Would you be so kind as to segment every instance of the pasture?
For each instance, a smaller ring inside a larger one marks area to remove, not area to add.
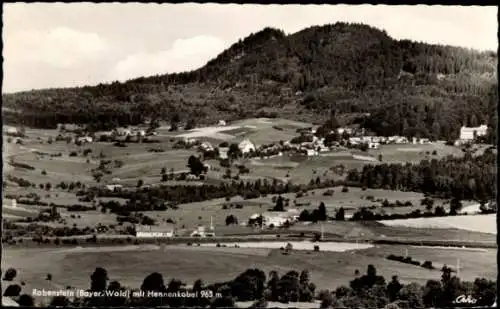
[[[285,141],[297,136],[296,130],[302,128],[311,127],[311,124],[283,119],[255,118],[240,120],[229,123],[227,126],[213,126],[198,128],[176,135],[177,137],[186,138],[195,138],[204,141],[226,141],[232,143],[237,143],[246,138],[259,145],[274,143],[280,141]]]
[[[442,249],[401,246],[377,246],[363,250],[343,252],[326,252],[294,251],[289,255],[284,256],[277,250],[254,248],[227,248],[187,247],[180,245],[162,247],[146,246],[134,246],[107,248],[42,249],[38,248],[28,249],[6,248],[2,257],[2,270],[12,266],[18,270],[18,279],[27,282],[26,288],[47,288],[55,285],[65,287],[88,288],[90,281],[89,277],[96,267],[104,267],[108,272],[110,280],[117,280],[123,285],[133,288],[139,287],[145,277],[152,272],[161,272],[166,282],[175,277],[190,285],[200,277],[205,283],[221,282],[232,279],[249,267],[262,269],[267,274],[274,269],[281,275],[291,270],[309,270],[312,282],[320,289],[333,289],[342,285],[346,285],[353,279],[356,268],[364,273],[369,263],[377,267],[377,272],[390,281],[390,276],[397,274],[402,283],[415,282],[423,284],[430,279],[439,280],[441,274],[439,270],[430,270],[420,267],[387,260],[386,256],[391,253],[401,255],[408,249],[408,254],[419,260],[429,260],[438,265],[446,264],[452,266],[456,264],[456,258],[460,258],[460,276],[462,280],[473,280],[477,277],[496,278],[496,250],[479,251]],[[46,273],[52,274],[52,282],[45,281]],[[250,255],[252,262],[250,266],[248,258]]]
[[[307,184],[311,179],[315,180],[316,178],[343,179],[345,174],[340,175],[334,172],[333,168],[340,165],[344,165],[344,171],[355,168],[359,169],[368,164],[377,164],[372,157],[367,156],[366,157],[355,156],[350,152],[332,152],[330,153],[321,153],[317,156],[286,156],[272,157],[265,159],[261,159],[257,158],[249,160],[247,166],[251,169],[251,175],[263,177],[275,178],[283,180],[290,180],[294,183],[303,184]]]
[[[449,155],[458,156],[462,156],[463,154],[462,150],[454,146],[449,146],[442,142],[434,142],[436,143],[424,144],[399,144],[381,145],[379,149],[372,149],[368,150],[369,154],[376,158],[380,155],[382,156],[382,163],[417,163],[425,159],[429,160],[434,158],[439,159]],[[431,154],[436,151],[435,155]]]
[[[489,214],[487,215],[455,216],[449,217],[422,218],[408,219],[386,220],[380,222],[388,226],[400,226],[410,228],[426,228],[430,229],[439,228],[453,228],[484,233],[497,234],[496,218],[496,214]]]

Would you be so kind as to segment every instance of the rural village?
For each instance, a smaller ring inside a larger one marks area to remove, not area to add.
[[[473,306],[496,307],[497,275],[497,104],[498,100],[497,53],[394,39],[383,30],[362,24],[341,22],[307,28],[291,35],[270,27],[239,40],[199,69],[88,86],[3,93],[2,305],[12,307],[116,307],[267,308],[371,308],[398,309]]]

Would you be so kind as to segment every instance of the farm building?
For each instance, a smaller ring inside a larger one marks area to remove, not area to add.
[[[351,128],[338,128],[337,131],[338,134],[344,134],[344,132],[347,134],[352,135],[353,131]]]
[[[309,156],[314,156],[318,155],[318,152],[314,149],[306,149],[306,155]]]
[[[91,143],[93,142],[93,138],[89,136],[82,136],[84,137],[80,137],[76,139],[76,142],[81,143]]]
[[[193,145],[197,142],[196,139],[190,138],[184,138],[183,140],[185,144],[189,145]]]
[[[146,134],[145,130],[140,130],[136,131],[136,133],[137,135],[142,137],[146,136]]]
[[[371,149],[378,149],[380,147],[380,143],[378,142],[369,142],[368,144],[368,148]]]
[[[123,186],[118,184],[113,184],[115,185],[106,185],[106,189],[110,190],[111,191],[116,191],[114,190],[119,189],[123,188]]]
[[[243,154],[256,150],[255,144],[250,141],[249,139],[246,139],[239,143],[238,147]]]
[[[204,226],[200,226],[189,235],[192,237],[215,237],[215,233],[213,232],[213,228],[210,229],[210,232],[207,232]]]
[[[204,141],[206,142],[203,142],[200,146],[200,148],[204,151],[213,151],[214,149],[214,148],[210,142]]]
[[[391,136],[387,138],[387,142],[389,143],[402,144],[408,143],[408,139],[406,137],[398,136]]]
[[[249,217],[250,221],[256,221],[261,215],[263,219],[262,221],[263,225],[268,228],[279,227],[285,226],[286,222],[292,223],[297,222],[299,215],[297,210],[291,209],[285,212],[276,212],[272,211],[261,213],[263,214],[257,213]]]
[[[486,125],[482,125],[478,127],[461,127],[460,132],[460,140],[464,141],[468,141],[472,140],[476,137],[479,136],[483,136],[487,134],[487,129],[488,129]]]
[[[4,132],[9,135],[16,135],[20,133],[18,129],[15,127],[5,126],[4,129],[5,129]]]
[[[131,130],[122,128],[120,128],[116,130],[117,134],[120,136],[128,136],[132,135],[132,134]]]
[[[174,237],[175,235],[175,229],[174,224],[168,223],[164,224],[160,225],[162,226],[151,226],[139,225],[135,225],[136,237],[143,238],[166,237]]]
[[[219,150],[219,158],[225,160],[223,159],[228,159],[228,154],[229,148],[227,147],[220,147]]]
[[[226,126],[226,121],[224,120],[219,120],[218,122],[218,126]]]

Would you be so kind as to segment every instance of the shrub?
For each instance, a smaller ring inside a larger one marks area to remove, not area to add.
[[[328,190],[323,193],[323,196],[332,196],[334,194],[334,190],[330,189]]]
[[[431,261],[426,261],[420,266],[427,269],[434,269],[435,267],[433,266]]]
[[[349,192],[349,188],[347,187],[343,187],[342,190],[343,193]]]
[[[4,296],[11,297],[15,297],[19,296],[22,289],[21,288],[19,285],[15,284],[16,285],[9,285],[6,289],[3,295]]]
[[[5,272],[3,280],[6,281],[11,281],[17,276],[17,272],[16,269],[12,268],[10,268]]]

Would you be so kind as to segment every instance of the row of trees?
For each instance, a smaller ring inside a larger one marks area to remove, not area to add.
[[[219,198],[231,197],[239,195],[245,198],[256,198],[270,194],[276,195],[288,193],[295,193],[312,189],[343,185],[343,181],[324,180],[318,179],[308,185],[303,185],[281,182],[275,179],[271,181],[267,179],[258,179],[254,181],[239,181],[225,182],[218,184],[206,184],[198,186],[181,185],[177,185],[146,187],[135,189],[120,189],[113,191],[98,187],[89,188],[83,193],[91,199],[97,197],[110,197],[121,198],[130,200],[129,205],[136,205],[138,211],[152,210],[160,203],[167,201],[172,204],[179,204],[195,202]]]
[[[496,155],[492,152],[486,152],[482,155],[475,157],[468,154],[461,158],[451,156],[441,159],[423,160],[418,164],[385,164],[364,166],[362,171],[350,170],[347,177],[347,181],[356,182],[367,188],[381,188],[394,190],[415,191],[446,198],[455,198],[459,200],[465,199],[482,201],[494,199],[496,195]]]
[[[236,301],[256,301],[251,308],[266,308],[268,301],[283,302],[310,302],[317,298],[322,301],[321,308],[394,308],[453,307],[491,306],[496,299],[496,282],[478,277],[474,282],[466,282],[453,275],[452,270],[445,265],[442,269],[441,280],[428,280],[424,286],[415,283],[401,284],[396,276],[387,284],[384,277],[377,274],[376,268],[372,265],[368,265],[366,273],[362,275],[356,270],[354,279],[346,286],[341,286],[333,291],[324,290],[318,291],[316,285],[310,281],[310,273],[306,270],[299,272],[292,270],[281,276],[275,271],[271,271],[268,276],[260,269],[248,269],[230,281],[205,285],[202,280],[196,280],[191,288],[186,288],[184,283],[177,279],[172,279],[166,284],[162,275],[156,271],[145,278],[140,288],[131,291],[147,293],[156,292],[159,297],[143,297],[136,295],[129,297],[120,293],[130,289],[122,285],[117,281],[110,281],[108,273],[104,268],[98,267],[91,275],[89,293],[101,293],[101,296],[70,299],[63,296],[54,297],[49,306],[96,307],[112,307],[119,306],[136,307],[140,306],[155,307],[159,306],[211,308],[234,307]],[[9,285],[3,296],[15,297],[22,305],[30,306],[34,304],[33,298],[21,293],[23,289],[18,285]],[[459,295],[468,295],[476,301],[471,304],[456,302]],[[5,274],[4,281],[12,281],[18,272],[10,268]],[[196,293],[195,297],[171,297],[177,293]],[[172,293],[170,298],[167,293]]]

